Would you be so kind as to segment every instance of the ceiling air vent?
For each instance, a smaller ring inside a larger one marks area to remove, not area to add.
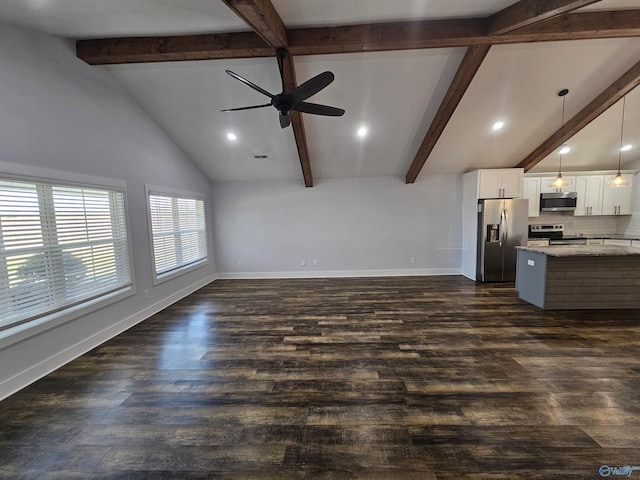
[[[254,157],[254,159],[268,159],[269,157],[269,155],[267,154],[255,154]]]

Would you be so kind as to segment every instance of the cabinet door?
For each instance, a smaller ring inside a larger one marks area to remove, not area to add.
[[[632,242],[631,246],[635,248],[640,248],[640,240],[632,240]]]
[[[480,170],[479,177],[479,193],[478,198],[481,199],[500,198],[502,184],[501,186],[502,172],[499,168],[495,170]]]
[[[556,180],[557,176],[551,177],[541,177],[541,193],[569,192],[574,192],[576,187],[576,176],[564,175],[563,173],[563,177],[569,185],[560,189],[550,186]]]
[[[577,204],[576,208],[574,212],[574,216],[589,216],[588,189],[588,177],[584,177],[577,177],[576,182]]]
[[[576,176],[575,189],[577,193],[577,207],[574,212],[574,216],[598,215],[602,215],[602,202],[603,194],[604,176]]]
[[[604,176],[589,176],[587,186],[587,199],[590,209],[590,215],[602,215],[602,206],[604,187]]]
[[[538,217],[540,213],[539,211],[540,199],[540,189],[541,181],[540,177],[524,177],[524,193],[523,197],[529,200],[529,210],[528,217]]]
[[[631,245],[631,240],[619,239],[604,239],[604,245],[612,245],[617,246],[630,247]]]
[[[606,175],[604,178],[603,213],[605,215],[628,215],[632,214],[633,208],[633,196],[634,192],[633,183],[633,176],[629,174],[624,177],[629,183],[629,185],[618,187],[611,186],[610,183],[615,177],[615,175]]]
[[[523,169],[517,168],[509,169],[502,170],[502,182],[503,196],[506,198],[521,198],[523,195]]]

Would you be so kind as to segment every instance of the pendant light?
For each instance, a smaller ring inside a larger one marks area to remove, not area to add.
[[[559,168],[558,175],[554,181],[548,186],[551,188],[561,189],[564,188],[570,188],[571,186],[570,182],[563,178],[561,169],[562,167],[562,156],[564,153],[568,153],[569,149],[564,144],[565,103],[566,97],[569,92],[569,90],[565,88],[558,92],[558,96],[562,97],[563,102],[562,107],[561,141],[561,144],[559,152]]]
[[[618,164],[618,170],[615,178],[608,182],[608,185],[614,187],[623,187],[629,185],[629,181],[624,178],[621,173],[621,159],[623,148],[624,122],[625,108],[626,96],[624,96],[623,99],[622,113],[621,128]]]

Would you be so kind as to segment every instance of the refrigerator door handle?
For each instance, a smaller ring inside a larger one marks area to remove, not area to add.
[[[507,238],[507,234],[505,226],[506,222],[506,209],[502,207],[500,218],[500,222],[499,226],[500,232],[500,246],[502,246],[506,244]]]

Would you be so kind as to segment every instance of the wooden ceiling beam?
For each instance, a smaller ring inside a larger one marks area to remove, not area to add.
[[[292,126],[304,180],[306,187],[313,187],[313,179],[304,124],[302,113],[295,111],[290,111]],[[289,55],[284,60],[283,64],[284,82],[285,90],[289,91],[295,88],[297,85],[293,60]]]
[[[269,45],[274,48],[283,47],[287,47],[287,33],[286,28],[277,11],[269,0],[221,0],[232,10]]]
[[[502,34],[558,16],[600,1],[601,0],[522,0],[492,15],[488,19],[488,34]]]
[[[585,39],[635,37],[640,36],[640,9],[617,11],[602,11],[566,14],[504,34],[487,34],[489,23],[488,18],[452,20],[419,21],[288,30],[287,35],[289,52],[293,55],[307,55],[429,48],[440,48]],[[198,35],[80,40],[76,44],[78,57],[91,64],[103,64],[260,57],[273,55],[272,49],[254,32],[210,35]]]
[[[272,54],[275,48],[287,48],[287,29],[270,0],[221,0],[232,10],[271,48]],[[296,111],[291,111],[291,123],[304,181],[306,187],[313,187],[313,179],[306,135],[302,114]],[[294,64],[290,55],[283,60],[283,80],[285,91],[292,91],[297,85]]]
[[[638,62],[626,72],[616,80],[591,102],[572,118],[566,122],[563,128],[562,127],[555,132],[516,166],[521,167],[528,171],[545,158],[561,145],[563,140],[562,136],[564,133],[564,141],[568,140],[640,84],[640,62]]]
[[[457,107],[491,47],[487,45],[469,47],[429,128],[422,142],[406,175],[406,183],[414,183],[430,154],[454,113]]]
[[[488,26],[488,18],[404,22],[304,29],[292,29],[288,31],[289,51],[298,55],[306,55],[429,48],[442,48],[481,45],[491,45],[586,39],[632,37],[640,36],[640,9],[619,11],[573,13],[560,16],[504,34],[487,34]]]
[[[406,183],[414,183],[449,121],[491,47],[486,45],[469,47],[453,81],[406,175]],[[531,25],[601,0],[522,0],[487,18],[488,29],[491,34],[502,35],[522,27]]]
[[[104,39],[81,40],[76,42],[77,56],[89,64],[96,65],[180,61],[265,57],[273,56],[273,49],[268,45],[254,32],[242,32],[240,33],[193,35],[156,37],[135,37]]]

